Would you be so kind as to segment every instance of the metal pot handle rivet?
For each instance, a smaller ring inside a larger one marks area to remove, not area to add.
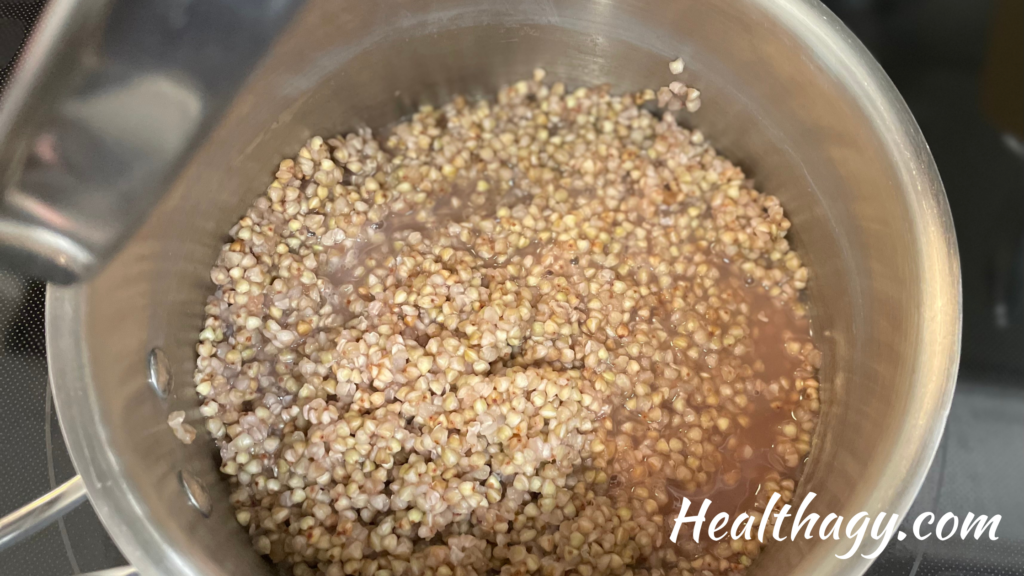
[[[187,470],[183,470],[179,474],[180,481],[190,503],[194,507],[205,517],[209,517],[212,510],[212,502],[204,483],[196,476]]]
[[[165,353],[159,348],[153,348],[149,354],[148,363],[148,376],[149,382],[152,387],[161,398],[166,398],[169,394],[173,380],[169,362]]]

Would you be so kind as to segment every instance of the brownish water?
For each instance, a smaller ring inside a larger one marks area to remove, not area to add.
[[[640,486],[655,486],[663,484],[670,496],[670,502],[662,507],[662,513],[669,517],[675,517],[685,496],[691,501],[690,515],[697,512],[706,498],[711,500],[707,518],[724,511],[732,518],[753,508],[766,477],[774,472],[783,478],[799,479],[803,466],[803,461],[796,468],[787,466],[777,454],[775,448],[782,424],[793,421],[797,398],[792,391],[770,398],[769,384],[786,378],[792,383],[795,374],[800,374],[803,360],[787,352],[785,346],[786,341],[810,342],[811,326],[808,318],[796,316],[791,305],[776,302],[762,289],[746,279],[744,274],[728,263],[718,262],[721,279],[735,290],[739,300],[748,306],[751,324],[750,349],[743,356],[744,363],[751,366],[754,373],[746,382],[745,391],[749,401],[744,414],[749,417],[749,425],[737,428],[729,434],[712,434],[721,460],[712,480],[706,485],[695,490],[688,490],[677,480],[652,474],[647,481],[637,484],[618,479],[616,490],[634,491]],[[641,426],[641,435],[650,429],[643,428],[643,422],[625,410],[616,410],[611,416],[616,435],[626,422]],[[674,428],[669,427],[659,431],[662,437],[682,437],[690,425]],[[743,459],[737,458],[735,450],[729,447],[750,446],[750,457]],[[666,401],[661,408],[670,409],[670,402]],[[733,384],[739,384],[744,379],[737,377]]]
[[[794,402],[783,398],[768,399],[768,386],[784,378],[792,379],[803,361],[785,351],[786,340],[810,341],[811,329],[808,319],[797,317],[790,305],[776,302],[733,264],[717,259],[715,266],[720,274],[720,283],[734,290],[735,300],[745,305],[750,324],[749,349],[741,358],[754,372],[746,381],[738,376],[733,384],[737,387],[744,386],[749,402],[744,413],[749,419],[749,426],[736,428],[729,434],[712,434],[721,460],[709,483],[695,490],[688,490],[677,480],[653,475],[645,484],[663,486],[670,496],[661,513],[674,518],[684,497],[689,498],[695,511],[707,499],[711,499],[709,518],[721,511],[733,515],[752,509],[765,478],[774,471],[784,478],[799,478],[802,466],[788,468],[774,450],[783,423],[793,421]],[[340,266],[331,277],[335,286],[349,285],[353,288],[364,285],[366,272],[396,254],[394,242],[415,231],[428,238],[447,236],[449,224],[467,222],[493,216],[498,207],[522,202],[522,197],[514,189],[506,194],[482,193],[475,190],[475,179],[454,181],[449,192],[416,211],[389,215],[380,222],[370,226],[349,251],[347,262],[352,259],[364,266]],[[514,260],[521,262],[529,256],[537,258],[543,253],[553,272],[571,279],[583,279],[577,273],[575,257],[549,250],[550,246],[534,243],[516,251]],[[616,436],[625,422],[631,422],[638,437],[650,432],[645,422],[627,410],[615,410],[610,416],[614,432],[608,436]],[[659,432],[663,437],[683,437],[690,424],[675,428],[667,427]],[[616,478],[612,489],[633,491],[640,485]],[[735,446],[749,446],[750,456],[743,459],[736,458]],[[661,325],[675,331],[668,318],[654,318]],[[452,237],[453,245],[471,250],[456,239]],[[666,400],[661,407],[670,411],[670,401]],[[695,365],[694,371],[708,370]]]

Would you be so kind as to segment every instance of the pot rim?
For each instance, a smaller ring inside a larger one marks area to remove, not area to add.
[[[882,477],[893,479],[891,486],[879,487],[877,499],[881,510],[904,515],[916,497],[941,441],[955,386],[961,341],[962,305],[959,259],[952,218],[938,171],[922,133],[898,91],[873,57],[836,16],[815,0],[748,0],[778,20],[830,70],[869,117],[900,177],[900,186],[915,217],[910,224],[916,246],[916,260],[921,263],[921,309],[916,331],[921,347],[912,372],[926,394],[912,400],[908,411],[920,407],[922,418],[907,419],[895,436],[902,440]],[[84,338],[88,285],[49,286],[47,291],[45,327],[48,365],[59,422],[73,462],[83,479],[96,513],[127,559],[145,574],[157,574],[173,567],[190,574],[186,561],[162,544],[159,524],[143,514],[144,506],[132,488],[118,480],[123,473],[119,456],[108,449],[109,443],[91,380],[90,356]],[[873,561],[858,555],[842,561],[821,551],[821,573],[860,576]],[[840,540],[832,552],[846,552]]]

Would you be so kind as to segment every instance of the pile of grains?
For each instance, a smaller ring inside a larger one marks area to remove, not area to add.
[[[440,109],[425,106],[378,142],[368,130],[325,140],[317,136],[279,166],[272,184],[233,228],[211,274],[217,289],[208,301],[195,378],[207,432],[217,439],[238,522],[247,529],[259,553],[301,575],[462,576],[493,574],[680,576],[741,573],[761,552],[756,540],[692,541],[685,528],[676,545],[667,540],[682,497],[713,499],[713,509],[759,516],[772,492],[790,500],[817,421],[820,353],[812,344],[801,298],[809,273],[785,239],[790,224],[776,198],[758,193],[740,169],[716,153],[701,133],[678,126],[673,115],[653,116],[653,91],[616,97],[606,89],[546,85],[541,72],[501,90],[493,102],[456,99]]]

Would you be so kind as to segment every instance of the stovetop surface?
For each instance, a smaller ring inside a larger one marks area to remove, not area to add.
[[[43,328],[45,287],[41,282],[22,279],[0,270],[0,326],[7,327],[0,335],[0,462],[6,463],[0,468],[0,516],[6,514],[51,490],[76,474],[60,431],[48,384]],[[28,540],[0,553],[0,576],[65,576],[127,564],[107,534],[90,506],[84,503],[58,522],[45,529]]]
[[[961,373],[942,444],[909,517],[924,511],[1002,515],[997,541],[969,542],[906,539],[892,542],[868,571],[869,576],[1024,576],[1024,162],[977,104],[984,88],[982,78],[990,53],[990,35],[997,12],[1017,0],[833,0],[825,2],[853,29],[884,66],[911,107],[931,147],[944,181],[957,228],[964,279],[964,331]],[[0,271],[0,463],[0,515],[6,514],[72,477],[75,473],[62,438],[47,384],[43,321],[45,285]],[[88,503],[25,542],[0,553],[0,576],[64,576],[122,565],[126,563]],[[19,52],[45,1],[0,2],[0,91],[4,87]],[[900,529],[911,532],[907,522]]]

